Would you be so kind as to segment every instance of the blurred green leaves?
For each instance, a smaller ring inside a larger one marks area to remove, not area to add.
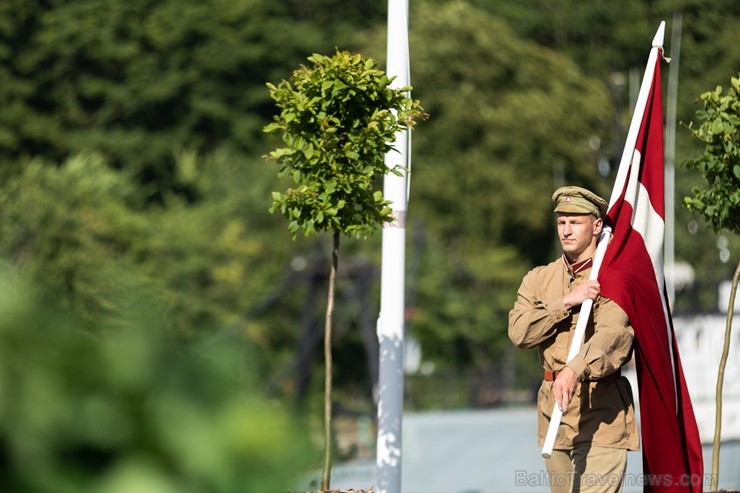
[[[237,333],[244,333],[254,343],[268,346],[283,330],[268,325],[268,320],[247,322],[244,317],[256,302],[266,296],[264,286],[283,275],[284,263],[263,261],[270,255],[280,255],[288,250],[290,242],[274,242],[272,236],[277,219],[265,213],[265,197],[274,180],[233,154],[222,152],[206,156],[183,153],[176,160],[175,174],[199,196],[197,202],[189,202],[175,193],[164,196],[164,207],[144,207],[145,198],[131,174],[124,170],[114,170],[97,154],[80,154],[57,166],[37,159],[26,163],[20,172],[4,183],[0,197],[0,248],[12,271],[26,276],[47,294],[92,322],[99,316],[121,314],[131,309],[123,293],[134,290],[145,292],[162,301],[167,307],[163,319],[168,328],[185,338],[200,339],[216,330],[229,326]],[[249,214],[262,209],[262,214]]]
[[[132,182],[122,173],[111,170],[99,155],[87,154],[73,157],[62,166],[53,167],[39,159],[27,163],[23,168],[23,172],[12,177],[5,183],[0,201],[0,245],[7,256],[12,259],[16,270],[27,271],[41,281],[46,289],[59,294],[59,300],[73,304],[75,309],[91,317],[114,309],[121,290],[131,289],[136,282],[136,273],[130,270],[131,264],[126,262],[126,253],[136,249],[146,236],[147,226],[143,215],[135,213],[137,198]],[[121,262],[111,262],[114,256]]]
[[[243,152],[254,152],[262,142],[261,127],[269,115],[269,98],[263,91],[265,81],[282,77],[286,66],[291,66],[322,43],[323,35],[317,26],[293,21],[279,2],[240,2],[217,0],[184,0],[160,2],[145,0],[77,0],[53,3],[22,0],[6,0],[0,10],[0,108],[0,163],[32,155],[54,162],[80,152],[94,151],[103,155],[108,162],[128,169],[149,187],[149,199],[159,201],[160,195],[184,187],[173,175],[173,157],[183,150],[210,152],[225,145]]]
[[[288,491],[294,477],[306,463],[305,455],[311,453],[307,438],[283,407],[260,398],[249,378],[249,346],[233,344],[200,355],[172,337],[161,327],[160,307],[149,299],[130,294],[137,309],[128,312],[127,318],[100,318],[95,327],[3,277],[0,283],[4,296],[0,306],[0,455],[3,471],[0,480],[1,491],[118,493],[123,492],[178,493],[203,492]]]

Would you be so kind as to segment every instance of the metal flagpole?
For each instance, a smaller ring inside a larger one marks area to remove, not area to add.
[[[671,45],[671,62],[669,71],[666,123],[665,156],[665,246],[666,285],[671,311],[675,298],[675,209],[675,145],[676,123],[676,112],[678,77],[682,23],[682,13],[674,12],[672,28]]]
[[[651,87],[655,64],[663,46],[665,22],[661,22],[652,43],[652,48],[648,60],[628,133],[609,204],[609,210],[619,198],[624,187],[632,160],[637,139]],[[593,302],[592,300],[587,300],[582,303],[578,320],[567,358],[568,362],[579,353]],[[543,458],[549,458],[552,453],[554,443],[563,413],[555,402],[547,433],[543,445],[542,454]],[[611,228],[605,227],[601,234],[595,255],[593,265],[589,279],[596,280],[608,243],[608,239],[611,234]]]
[[[408,193],[408,175],[404,171],[401,176],[389,172],[384,179],[384,199],[391,201],[394,221],[385,225],[382,235],[381,286],[380,312],[377,324],[377,332],[380,346],[379,353],[377,464],[377,477],[376,492],[381,493],[401,493],[401,470],[403,395],[404,316],[405,308],[405,240]],[[394,79],[392,86],[397,88],[409,85],[408,14],[408,0],[388,0],[387,74]],[[409,130],[397,133],[394,149],[386,154],[385,161],[389,168],[400,164],[409,170]]]

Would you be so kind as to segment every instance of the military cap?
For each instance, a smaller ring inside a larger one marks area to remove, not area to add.
[[[592,214],[598,217],[603,218],[606,214],[608,205],[606,201],[597,195],[587,189],[575,186],[566,186],[556,190],[552,197],[552,201],[555,212],[582,214]]]

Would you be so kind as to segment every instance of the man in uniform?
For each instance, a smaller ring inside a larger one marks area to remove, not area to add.
[[[544,371],[543,380],[538,393],[538,442],[542,447],[555,402],[563,412],[551,457],[545,460],[552,492],[621,492],[626,467],[627,450],[638,450],[639,441],[631,388],[627,379],[621,376],[620,368],[631,359],[634,332],[624,311],[613,301],[599,295],[599,282],[589,280],[593,259],[608,204],[601,198],[584,188],[570,186],[557,189],[552,198],[563,255],[547,265],[534,268],[525,276],[517,293],[517,300],[509,315],[508,335],[518,348],[537,348]],[[580,305],[587,299],[593,300],[593,308],[590,314],[583,345],[571,361],[566,360],[579,315]]]

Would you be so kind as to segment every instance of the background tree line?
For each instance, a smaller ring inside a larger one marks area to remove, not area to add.
[[[279,218],[269,214],[270,191],[277,188],[274,167],[263,160],[268,138],[261,130],[275,112],[264,84],[284,79],[313,52],[330,53],[338,48],[385,60],[385,6],[382,2],[322,0],[271,2],[264,0],[6,0],[0,7],[0,251],[11,274],[30,279],[44,291],[91,322],[127,310],[126,291],[145,292],[164,303],[160,320],[171,334],[206,353],[229,343],[253,347],[250,362],[263,391],[275,396],[303,398],[314,394],[312,372],[318,369],[326,249],[315,244],[329,239],[292,241]],[[499,402],[510,388],[528,388],[536,372],[532,354],[513,351],[506,337],[506,320],[520,279],[527,270],[558,255],[549,200],[555,187],[574,182],[608,196],[631,114],[632,72],[642,70],[658,22],[667,20],[666,53],[671,57],[670,30],[674,11],[684,14],[677,119],[691,121],[699,93],[728,82],[740,66],[737,1],[565,1],[411,0],[411,82],[430,119],[414,130],[408,248],[409,334],[421,342],[425,370],[435,369],[436,378],[411,380],[409,407],[437,407],[464,403],[464,397],[448,402],[413,391],[463,371],[465,386],[494,372]],[[337,316],[336,366],[344,403],[368,408],[377,358],[373,355],[380,237],[362,244],[347,242],[338,291],[349,301]],[[692,265],[698,277],[677,294],[676,312],[716,310],[718,281],[728,278],[738,253],[738,239],[727,236],[723,247],[732,257],[720,260],[716,237],[684,209],[676,208],[676,259]],[[688,129],[678,127],[677,163],[699,152]],[[687,195],[700,178],[679,167],[676,197]]]

